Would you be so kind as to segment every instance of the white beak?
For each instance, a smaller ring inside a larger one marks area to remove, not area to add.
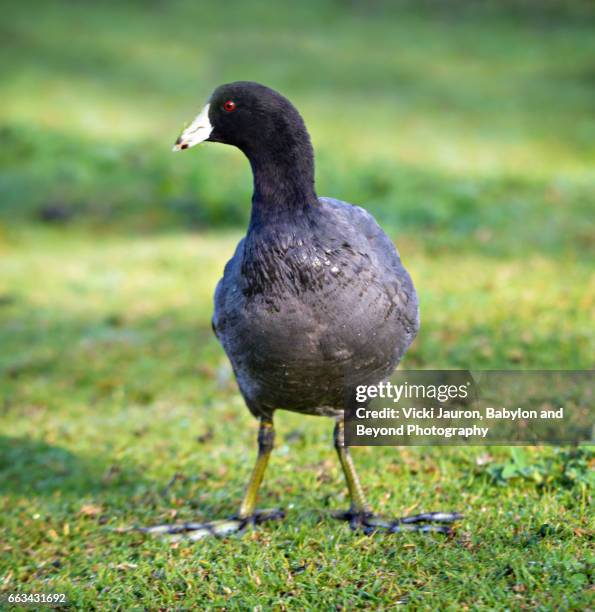
[[[200,113],[186,129],[181,134],[173,147],[173,151],[178,151],[186,149],[196,145],[208,139],[211,133],[213,128],[209,120],[209,110],[210,104],[207,104]]]

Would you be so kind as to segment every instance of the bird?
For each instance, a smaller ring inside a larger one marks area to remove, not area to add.
[[[420,329],[417,293],[393,243],[366,209],[329,197],[318,197],[315,188],[314,155],[310,137],[300,113],[286,97],[271,88],[255,82],[239,81],[217,86],[198,115],[175,141],[173,151],[182,151],[206,141],[234,146],[246,155],[253,173],[253,192],[250,219],[245,237],[240,241],[215,290],[212,328],[229,359],[247,408],[259,422],[257,459],[238,513],[229,519],[142,528],[146,532],[198,540],[208,536],[225,536],[285,515],[281,510],[257,510],[257,496],[274,443],[274,414],[278,410],[335,418],[334,444],[346,481],[350,499],[350,509],[336,515],[363,532],[412,530],[449,532],[451,523],[462,516],[455,512],[433,512],[389,520],[372,513],[345,440],[344,410],[351,392],[359,385],[372,385],[390,376]]]

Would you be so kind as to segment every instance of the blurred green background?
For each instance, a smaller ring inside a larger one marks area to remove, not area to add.
[[[415,540],[357,541],[340,526],[312,514],[314,506],[344,506],[343,486],[330,446],[330,422],[280,414],[282,450],[265,485],[269,503],[296,503],[288,525],[273,532],[267,557],[257,539],[232,543],[236,565],[226,566],[218,542],[187,555],[159,544],[121,541],[99,531],[96,521],[115,525],[230,514],[236,508],[253,454],[254,427],[237,393],[225,358],[210,331],[213,289],[248,220],[251,184],[248,164],[239,151],[213,143],[175,156],[170,145],[217,85],[234,80],[257,80],[288,95],[305,117],[316,151],[318,193],[360,204],[372,212],[397,244],[421,294],[421,334],[403,361],[404,368],[590,368],[593,364],[595,149],[595,7],[588,1],[410,2],[339,0],[293,3],[237,2],[3,2],[0,29],[0,470],[1,524],[9,535],[0,554],[0,588],[65,588],[81,606],[102,597],[107,606],[154,597],[158,605],[174,605],[180,593],[234,607],[238,602],[287,606],[388,604],[403,596],[417,605],[525,603],[582,601],[581,534],[586,518],[580,469],[546,450],[510,457],[503,448],[476,464],[483,450],[363,449],[357,454],[376,508],[394,515],[418,504],[471,509],[470,532],[491,545],[483,550]],[[531,564],[521,544],[557,521],[566,526],[537,552],[550,555],[547,567]],[[373,572],[381,559],[392,559],[390,587]],[[332,586],[357,573],[363,585],[339,592]],[[337,534],[337,551],[316,548],[329,532]],[[326,573],[311,568],[309,558],[327,568],[339,549],[341,561]],[[483,575],[486,592],[469,588],[469,576]],[[158,493],[174,472],[182,475],[170,493]],[[436,568],[452,567],[446,588]],[[258,580],[244,570],[263,564]],[[554,488],[535,490],[551,477]],[[505,473],[508,489],[493,475]],[[313,469],[296,473],[300,461]]]

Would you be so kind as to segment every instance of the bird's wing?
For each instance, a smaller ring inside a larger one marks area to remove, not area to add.
[[[215,289],[214,302],[214,311],[212,321],[212,328],[215,334],[220,340],[226,325],[226,302],[229,292],[237,290],[238,286],[237,280],[242,262],[245,239],[242,239],[237,246],[233,256],[227,263],[224,269],[223,277],[219,281]]]
[[[394,288],[394,298],[402,315],[406,318],[415,334],[419,326],[419,312],[417,296],[411,277],[403,265],[398,251],[395,245],[381,228],[371,214],[362,207],[331,198],[324,197],[319,199],[322,205],[329,208],[329,213],[335,220],[338,226],[342,226],[351,230],[351,237],[355,236],[359,247],[376,260],[378,266],[385,270],[385,282]]]

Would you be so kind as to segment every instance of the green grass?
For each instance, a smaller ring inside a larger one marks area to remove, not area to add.
[[[413,535],[361,537],[329,517],[348,502],[332,443],[332,422],[283,413],[277,416],[278,442],[262,492],[262,506],[287,508],[287,519],[236,539],[175,546],[135,534],[114,534],[114,526],[230,516],[238,507],[255,451],[256,424],[243,406],[224,355],[210,331],[213,289],[249,215],[250,175],[239,152],[215,145],[171,156],[170,144],[216,84],[238,78],[256,79],[284,91],[303,111],[317,150],[318,192],[367,206],[396,241],[421,293],[422,330],[403,362],[403,368],[576,369],[592,367],[594,290],[593,257],[595,40],[593,14],[587,3],[526,8],[525,4],[443,10],[328,1],[281,11],[250,3],[41,3],[3,7],[0,47],[0,591],[66,591],[77,608],[188,608],[269,609],[390,608],[402,603],[414,609],[507,608],[584,609],[589,605],[592,452],[545,449],[360,448],[353,452],[374,508],[389,516],[430,509],[461,509],[467,515],[453,538]]]

